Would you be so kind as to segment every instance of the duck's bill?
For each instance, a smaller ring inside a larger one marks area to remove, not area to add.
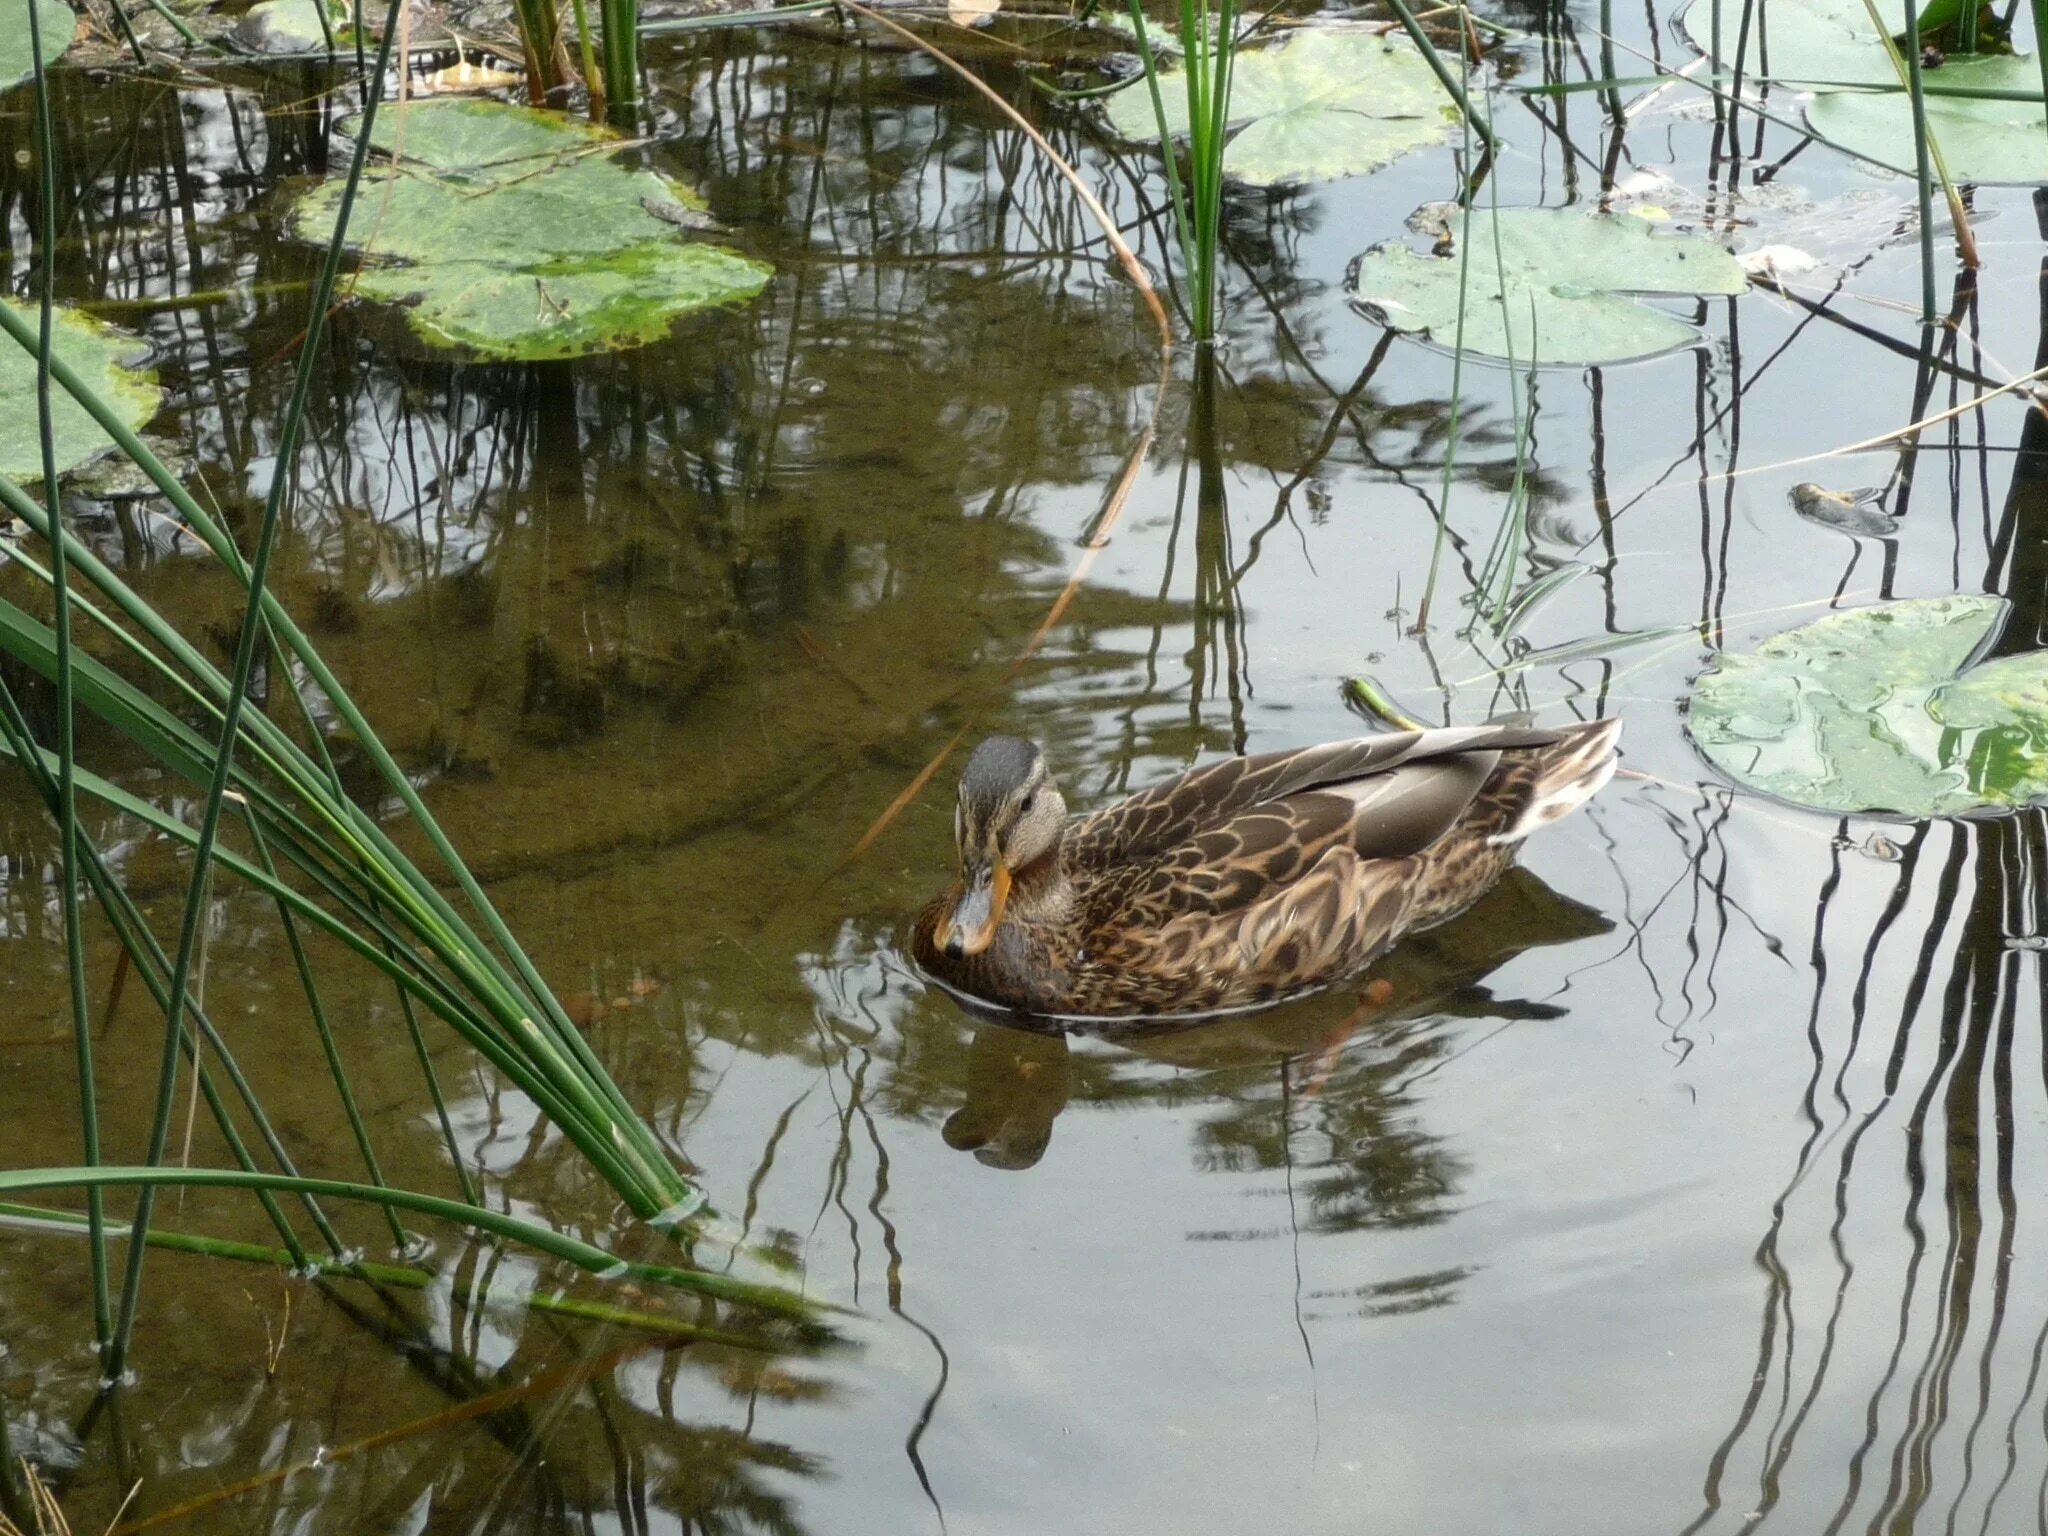
[[[1003,915],[1010,891],[1011,877],[1007,867],[998,862],[974,874],[954,908],[941,939],[942,946],[948,955],[955,957],[982,954],[992,942]]]

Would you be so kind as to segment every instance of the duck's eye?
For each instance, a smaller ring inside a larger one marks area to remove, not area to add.
[[[1021,813],[1028,816],[1034,808],[1038,792],[1034,790],[1027,795],[1022,803]]]

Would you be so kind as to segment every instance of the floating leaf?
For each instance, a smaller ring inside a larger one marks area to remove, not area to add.
[[[1752,17],[1742,58],[1745,79],[1895,86],[1898,79],[1862,0],[1768,0],[1768,73],[1759,72],[1760,45],[1757,25]],[[1733,71],[1743,40],[1744,5],[1713,0],[1693,0],[1681,17],[1681,28],[1695,48],[1716,61],[1716,68]],[[1721,27],[1717,37],[1714,28],[1717,16]]]
[[[156,413],[162,397],[152,375],[123,365],[144,348],[140,341],[61,308],[55,312],[52,350],[106,401],[117,407],[128,426],[139,427]],[[35,355],[0,336],[0,475],[24,484],[42,479]],[[60,476],[113,446],[105,432],[61,386],[51,385],[56,468]],[[35,306],[8,304],[10,309],[34,325],[38,316]]]
[[[620,141],[604,130],[492,101],[438,100],[414,104],[377,121],[372,142],[403,157],[404,167],[366,176],[351,218],[351,234],[389,264],[366,265],[354,282],[358,295],[405,306],[410,328],[426,341],[508,361],[563,358],[651,343],[666,335],[677,317],[700,308],[752,298],[765,285],[771,269],[728,250],[678,239],[673,223],[650,208],[702,209],[696,193],[655,172],[628,168],[612,157]],[[307,192],[292,213],[295,233],[316,243],[331,239],[342,186],[332,180]]]
[[[1463,343],[1468,351],[1540,364],[1610,363],[1649,356],[1698,341],[1697,327],[1622,295],[1731,295],[1743,292],[1748,280],[1738,261],[1704,238],[1661,236],[1640,220],[1617,216],[1588,216],[1568,209],[1473,209],[1470,222],[1470,280],[1461,279],[1461,255],[1424,255],[1397,241],[1376,246],[1354,261],[1347,285],[1353,304],[1395,330],[1420,334],[1449,347],[1457,336],[1462,287],[1465,312]],[[1444,245],[1462,231],[1462,216],[1453,215]]]
[[[2031,184],[2048,181],[2048,112],[2038,103],[1927,95],[1926,120],[1954,181],[1981,184]],[[1903,91],[1881,93],[1827,93],[1816,96],[1806,109],[1808,124],[1816,133],[1845,151],[1911,175],[1916,162],[1910,100]],[[1952,57],[1933,79],[1938,84],[2041,94],[2041,75],[2032,56]]]
[[[2008,604],[1995,597],[1957,596],[1897,602],[1838,613],[1775,637],[1748,655],[1725,653],[1696,682],[1690,709],[1691,734],[1710,761],[1737,783],[1795,803],[1834,812],[1882,811],[1923,817],[2020,806],[2048,796],[2048,652],[2034,651],[1972,666],[2003,622]]]
[[[261,0],[243,15],[234,28],[234,38],[245,48],[267,54],[323,52],[328,48],[330,34],[339,45],[352,20],[347,6],[338,7],[329,0]],[[323,8],[327,25],[322,26]]]
[[[1885,487],[1869,487],[1846,491],[1830,489],[1811,482],[1802,482],[1791,488],[1790,497],[1795,512],[1808,521],[1852,537],[1884,539],[1894,537],[1900,528],[1897,517],[1886,511],[1882,503]]]
[[[1240,52],[1232,63],[1230,122],[1243,125],[1225,148],[1224,167],[1234,177],[1253,184],[1330,180],[1373,172],[1412,150],[1447,139],[1459,114],[1414,48],[1361,29],[1306,28],[1281,45]],[[1160,135],[1150,93],[1141,83],[1117,93],[1108,104],[1109,122],[1121,135],[1138,142],[1155,142]],[[1164,73],[1159,82],[1170,134],[1178,136],[1188,131],[1187,91],[1181,71]]]
[[[956,25],[964,27],[983,26],[989,24],[1000,8],[1001,0],[947,0],[948,19]]]
[[[0,0],[0,90],[4,90],[29,77],[34,71],[34,54],[28,21],[28,0]],[[55,61],[73,42],[77,27],[77,17],[64,0],[34,0],[39,24],[42,57],[46,65]]]
[[[410,90],[415,95],[451,95],[488,92],[520,84],[525,78],[521,73],[475,64],[460,58],[456,64],[428,73],[413,81]]]
[[[1912,176],[1916,163],[1911,104],[1862,0],[1769,0],[1769,74],[1757,73],[1758,41],[1753,27],[1744,60],[1746,78],[1767,79],[1820,90],[1806,108],[1807,122],[1817,135],[1850,153]],[[2048,112],[2040,102],[1988,100],[1930,93],[1926,98],[1927,122],[1955,181],[2028,184],[2048,180]],[[2036,61],[2029,55],[1950,54],[1938,72],[1924,75],[1932,93],[1962,88],[2041,94],[2041,76]],[[1693,0],[1681,22],[1690,42],[1724,69],[1733,69],[1744,7]],[[1830,89],[1858,84],[1885,88],[1877,91]],[[1714,15],[1718,8],[1721,34],[1714,36]]]

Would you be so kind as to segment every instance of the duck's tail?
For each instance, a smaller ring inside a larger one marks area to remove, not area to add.
[[[1620,719],[1601,719],[1565,728],[1558,742],[1530,753],[1533,776],[1528,799],[1506,828],[1487,839],[1492,844],[1515,844],[1538,830],[1565,819],[1592,798],[1611,778],[1617,766],[1616,747],[1621,728]]]

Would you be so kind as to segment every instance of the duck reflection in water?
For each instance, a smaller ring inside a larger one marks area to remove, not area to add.
[[[1262,1013],[1200,1020],[1082,1021],[1032,1018],[981,1007],[954,994],[954,1001],[976,1023],[962,1084],[966,1101],[943,1122],[943,1139],[989,1167],[1017,1172],[1036,1166],[1049,1148],[1054,1120],[1066,1107],[1080,1077],[1082,1099],[1090,1098],[1085,1063],[1078,1068],[1069,1050],[1070,1033],[1104,1040],[1163,1064],[1196,1071],[1225,1071],[1278,1061],[1289,1064],[1304,1093],[1322,1092],[1357,1033],[1424,1017],[1497,1021],[1555,1019],[1566,1011],[1547,1002],[1498,996],[1483,983],[1493,971],[1527,950],[1575,942],[1613,931],[1603,915],[1559,894],[1526,869],[1514,868],[1460,918],[1403,941],[1365,975],[1334,989]]]
[[[1018,1172],[1036,1165],[1049,1145],[1054,1120],[1067,1105],[1071,1083],[1071,1064],[1067,1039],[1062,1032],[1040,1033],[991,1022],[978,1029],[970,1049],[966,1073],[966,1102],[945,1121],[942,1134],[949,1147],[972,1152],[978,1161],[992,1168]]]

